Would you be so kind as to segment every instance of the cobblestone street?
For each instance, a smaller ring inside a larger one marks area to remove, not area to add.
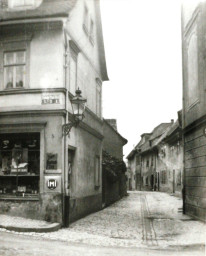
[[[187,216],[183,215],[181,211],[182,203],[181,199],[164,193],[154,192],[130,192],[128,196],[105,209],[81,219],[70,225],[70,228],[65,228],[55,232],[47,233],[20,233],[26,236],[30,236],[42,239],[46,239],[58,241],[80,243],[86,245],[90,245],[111,247],[153,249],[185,250],[193,250],[202,251],[203,256],[205,240],[205,225],[201,222],[192,219]],[[9,233],[18,233],[11,231],[6,231]]]

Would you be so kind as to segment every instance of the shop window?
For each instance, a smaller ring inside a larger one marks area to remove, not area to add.
[[[98,188],[100,185],[100,158],[101,157],[97,156],[95,158],[95,188]]]
[[[12,52],[12,51],[4,53],[4,87],[7,89],[17,88],[21,88],[24,87],[25,83],[26,59],[26,54],[25,50],[21,50],[23,51],[18,51]]]
[[[14,196],[29,197],[36,196],[39,192],[39,186],[40,164],[40,133],[22,133],[18,134],[16,133],[14,134],[0,134],[0,196],[12,195]]]

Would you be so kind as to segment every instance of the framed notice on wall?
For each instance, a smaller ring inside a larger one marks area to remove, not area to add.
[[[47,152],[46,165],[46,169],[49,170],[56,170],[57,168],[57,158],[58,154],[48,153]]]

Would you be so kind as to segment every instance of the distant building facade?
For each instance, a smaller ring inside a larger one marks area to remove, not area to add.
[[[140,141],[127,157],[130,166],[135,169],[136,175],[135,179],[139,181],[135,189],[139,190],[152,191],[159,191],[171,193],[175,193],[181,196],[182,189],[183,175],[183,153],[182,138],[181,127],[178,120],[174,123],[173,119],[170,123],[163,123],[159,125],[150,133],[146,133],[141,135],[141,139]],[[139,161],[135,160],[138,159]]]
[[[206,39],[205,35],[206,31],[206,25],[205,21],[206,17],[206,3],[203,1],[194,1],[189,3],[185,2],[182,6],[182,45],[183,67],[183,119],[184,151],[184,212],[203,221],[206,221],[206,156],[205,152],[206,146],[206,99],[205,88],[206,74],[205,70],[206,66],[205,51]]]

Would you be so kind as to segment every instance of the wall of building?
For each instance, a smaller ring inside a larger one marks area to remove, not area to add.
[[[136,159],[134,156],[132,159],[128,159],[128,164],[127,171],[126,176],[127,174],[127,189],[130,190],[136,190]]]
[[[184,140],[184,207],[185,213],[191,215],[204,221],[206,220],[206,200],[205,196],[206,188],[206,181],[205,183],[206,174],[205,170],[206,164],[204,149],[206,145],[206,140],[204,134],[206,123],[205,114],[206,116],[206,104],[205,85],[206,73],[205,75],[206,62],[204,57],[205,53],[205,36],[206,26],[205,22],[206,14],[206,6],[205,2],[199,3],[191,9],[187,4],[183,5],[182,14],[182,38],[183,60],[183,118]]]
[[[98,41],[97,32],[97,18],[95,12],[95,1],[90,1],[78,1],[76,5],[70,13],[70,17],[67,22],[65,26],[66,32],[66,41],[73,40],[80,50],[77,61],[78,65],[77,72],[77,89],[78,87],[82,90],[82,94],[87,100],[87,106],[93,113],[97,114],[96,103],[96,91],[97,83],[96,79],[102,80],[99,61],[100,55]],[[84,28],[84,12],[85,6],[88,10],[88,24],[87,22],[88,32]],[[94,26],[94,36],[91,42],[90,35],[90,22],[92,19]]]
[[[108,123],[104,121],[103,124],[103,131],[104,137],[103,146],[106,151],[113,156],[119,159],[122,159],[123,157],[123,148],[124,142],[123,140],[116,132]]]
[[[156,160],[156,156],[155,152],[151,152],[153,151],[149,152],[145,152],[142,154],[141,155],[141,164],[142,170],[141,168],[142,186],[142,190],[150,190],[148,191],[154,190],[155,177],[156,169],[156,163],[155,158]]]
[[[105,121],[104,120],[103,127],[103,133],[104,137],[103,142],[103,150],[105,151],[112,156],[121,161],[123,161],[123,147],[126,143],[127,141],[117,133],[117,131],[109,124]],[[102,178],[103,186],[103,202],[106,206],[116,201],[121,198],[121,197],[126,195],[126,178],[125,173],[122,173],[117,181],[113,182],[109,180],[108,180],[106,172],[104,171]]]
[[[170,144],[166,144],[166,143],[159,149],[159,153],[157,159],[157,165],[156,170],[158,174],[159,172],[159,190],[164,192],[175,193],[181,195],[182,190],[183,176],[183,148],[182,143],[181,141],[177,141],[175,142]]]

